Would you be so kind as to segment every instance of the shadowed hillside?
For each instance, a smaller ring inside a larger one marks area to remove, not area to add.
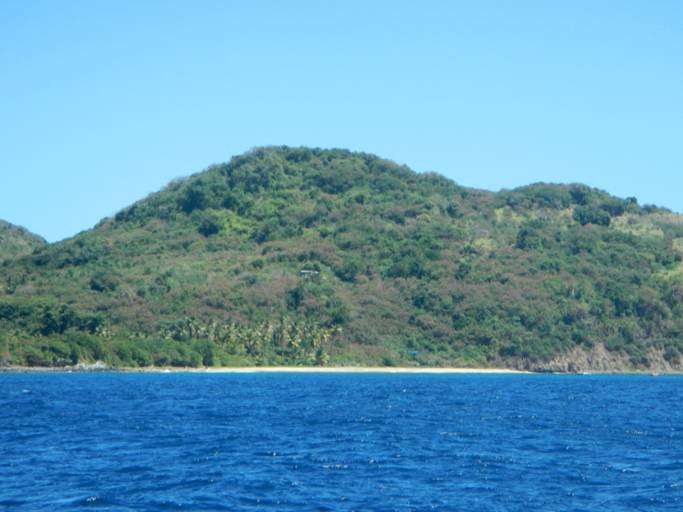
[[[375,156],[340,150],[264,147],[172,184],[69,240],[53,244],[0,267],[0,349],[6,362],[54,366],[98,359],[121,365],[336,364],[483,365],[571,371],[680,368],[683,348],[683,269],[680,252],[683,247],[683,218],[662,209],[639,205],[635,199],[620,199],[583,185],[535,184],[499,194],[465,188],[437,174],[420,174]]]

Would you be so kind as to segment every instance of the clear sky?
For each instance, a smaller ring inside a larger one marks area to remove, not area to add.
[[[179,176],[190,174],[256,146],[276,144],[339,147],[372,152],[422,171],[437,171],[464,185],[495,190],[541,181],[580,182],[683,212],[683,2],[677,0],[467,1],[268,1],[34,0],[0,2],[0,217],[56,241],[83,230]]]

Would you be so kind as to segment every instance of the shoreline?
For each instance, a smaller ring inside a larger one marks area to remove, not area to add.
[[[266,366],[262,367],[222,367],[180,370],[201,373],[392,373],[403,374],[418,373],[441,374],[466,374],[470,373],[485,374],[528,374],[532,372],[500,368],[475,368],[437,367],[362,367],[358,366],[340,367],[291,366]],[[172,373],[174,369],[169,369]]]
[[[308,374],[322,373],[329,374],[466,374],[513,375],[580,375],[584,376],[599,375],[636,375],[657,377],[658,376],[683,376],[683,372],[628,371],[610,372],[537,372],[504,368],[439,367],[338,366],[323,367],[313,366],[252,366],[230,367],[108,367],[92,365],[87,365],[80,367],[36,367],[14,366],[0,367],[0,373],[172,373],[241,374],[258,373],[262,374],[273,373]]]
[[[533,374],[533,372],[502,368],[470,368],[448,367],[386,367],[378,366],[374,367],[354,366],[321,367],[315,366],[253,366],[231,367],[77,367],[40,367],[10,366],[0,368],[0,373],[100,373],[104,372],[125,373],[233,373],[237,374],[252,373],[352,373],[423,374]]]

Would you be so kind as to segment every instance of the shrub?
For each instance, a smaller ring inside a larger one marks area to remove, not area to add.
[[[201,216],[198,228],[199,233],[207,237],[217,234],[221,231],[222,227],[222,220],[217,214],[212,212],[208,212]]]
[[[577,206],[574,210],[573,215],[573,219],[582,225],[593,224],[605,226],[609,226],[611,218],[609,213],[603,209],[586,206]]]
[[[108,272],[99,272],[90,279],[89,285],[92,290],[99,292],[105,292],[112,291],[116,290],[120,282],[119,278],[112,274]]]

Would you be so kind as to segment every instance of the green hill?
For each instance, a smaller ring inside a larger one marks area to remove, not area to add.
[[[45,240],[41,237],[30,232],[24,228],[14,225],[0,219],[0,264],[5,260],[12,259],[32,253],[36,249],[46,244]]]
[[[0,348],[8,362],[38,365],[59,365],[98,359],[123,366],[150,365],[327,364],[481,365],[566,370],[680,369],[683,335],[683,218],[663,209],[639,205],[635,199],[621,199],[583,185],[540,184],[494,193],[462,187],[437,174],[421,174],[374,156],[341,150],[264,147],[170,185],[85,232],[0,266]]]

